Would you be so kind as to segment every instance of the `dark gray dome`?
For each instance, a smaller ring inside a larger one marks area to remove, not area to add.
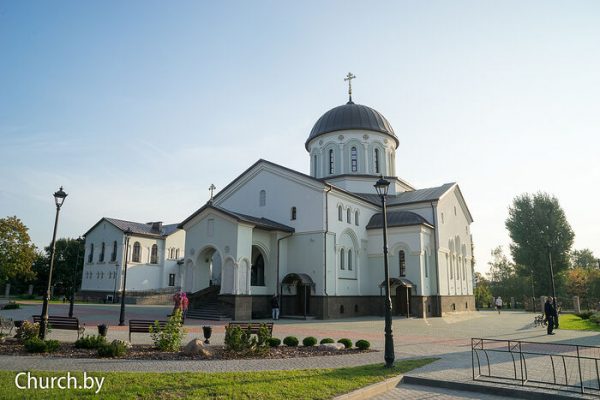
[[[323,134],[336,131],[343,130],[360,129],[374,131],[386,134],[395,140],[397,147],[399,142],[390,124],[382,114],[375,110],[367,106],[348,102],[347,104],[336,107],[323,114],[315,124],[304,146],[308,149],[308,143],[313,139]]]

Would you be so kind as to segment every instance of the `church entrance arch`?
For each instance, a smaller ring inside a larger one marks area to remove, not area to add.
[[[221,282],[222,259],[218,250],[212,246],[208,246],[198,252],[191,278],[191,288],[190,292],[196,292],[210,286],[219,286]]]
[[[302,273],[290,273],[284,277],[281,284],[282,304],[282,314],[292,316],[302,316],[305,318],[310,314],[311,310],[310,301],[312,292],[314,291],[315,285],[313,281],[309,275]]]
[[[262,250],[258,246],[254,245],[252,246],[251,267],[251,286],[265,286],[265,256]]]

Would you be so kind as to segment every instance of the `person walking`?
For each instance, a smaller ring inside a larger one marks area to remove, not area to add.
[[[498,314],[500,314],[502,308],[503,302],[501,296],[498,296],[495,301],[495,303]]]
[[[278,320],[280,311],[278,299],[276,294],[274,295],[273,295],[271,299],[272,315],[272,319],[274,320]]]
[[[556,334],[553,331],[555,323],[555,319],[556,315],[557,315],[556,310],[553,304],[553,299],[552,297],[548,297],[545,304],[544,311],[545,316],[547,321],[547,333],[548,335],[552,335]]]

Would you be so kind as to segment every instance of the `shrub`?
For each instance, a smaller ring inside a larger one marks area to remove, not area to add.
[[[362,350],[366,350],[370,348],[370,342],[366,340],[362,339],[359,339],[355,344],[358,349]]]
[[[267,340],[268,347],[277,347],[281,344],[281,340],[278,338],[274,338],[272,337]]]
[[[584,311],[582,312],[574,314],[576,315],[582,319],[588,319],[595,313],[592,311]]]
[[[351,348],[353,344],[351,340],[347,338],[342,338],[338,340],[338,343],[342,343],[346,349]]]
[[[98,335],[97,336],[93,335],[87,335],[77,340],[74,344],[76,348],[92,349],[96,349],[105,344],[106,344],[106,338],[102,336]]]
[[[589,317],[589,320],[598,324],[600,324],[600,312],[597,312],[593,314]]]
[[[288,336],[283,339],[283,343],[287,346],[291,347],[295,347],[298,346],[299,342],[299,341],[296,337],[292,336]]]
[[[19,328],[17,328],[16,337],[19,341],[24,342],[30,339],[37,337],[39,333],[39,323],[33,323],[25,320]]]
[[[128,349],[127,345],[124,341],[116,340],[110,343],[105,343],[98,347],[98,355],[101,357],[122,357],[127,353]]]
[[[158,321],[155,321],[154,325],[149,327],[149,331],[156,348],[163,351],[175,352],[180,350],[182,342],[185,332],[182,326],[182,312],[178,308],[169,318],[164,328],[161,327]]]
[[[268,346],[267,342],[271,337],[272,336],[269,330],[266,325],[267,324],[261,324],[257,336],[257,344],[258,348],[263,348]]]
[[[304,347],[309,347],[313,346],[317,344],[317,339],[314,337],[310,336],[305,338],[304,338],[302,342]]]
[[[334,343],[334,340],[331,338],[325,338],[320,341],[320,344],[323,344]]]
[[[57,340],[49,340],[45,341],[37,337],[32,337],[25,341],[24,342],[24,346],[27,352],[34,353],[40,353],[53,352],[57,350],[60,345]]]
[[[13,301],[9,301],[9,303],[5,304],[3,307],[4,310],[19,309],[20,309],[20,304],[17,303]]]
[[[225,337],[224,341],[226,350],[232,350],[230,351],[240,352],[249,351],[255,347],[257,343],[257,339],[251,335],[249,331],[241,329],[241,327],[237,326],[231,327],[226,327]]]

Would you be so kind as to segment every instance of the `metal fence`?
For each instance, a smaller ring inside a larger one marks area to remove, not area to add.
[[[600,347],[576,345],[476,338],[472,338],[472,365],[473,379],[543,388],[564,390],[600,396]]]

